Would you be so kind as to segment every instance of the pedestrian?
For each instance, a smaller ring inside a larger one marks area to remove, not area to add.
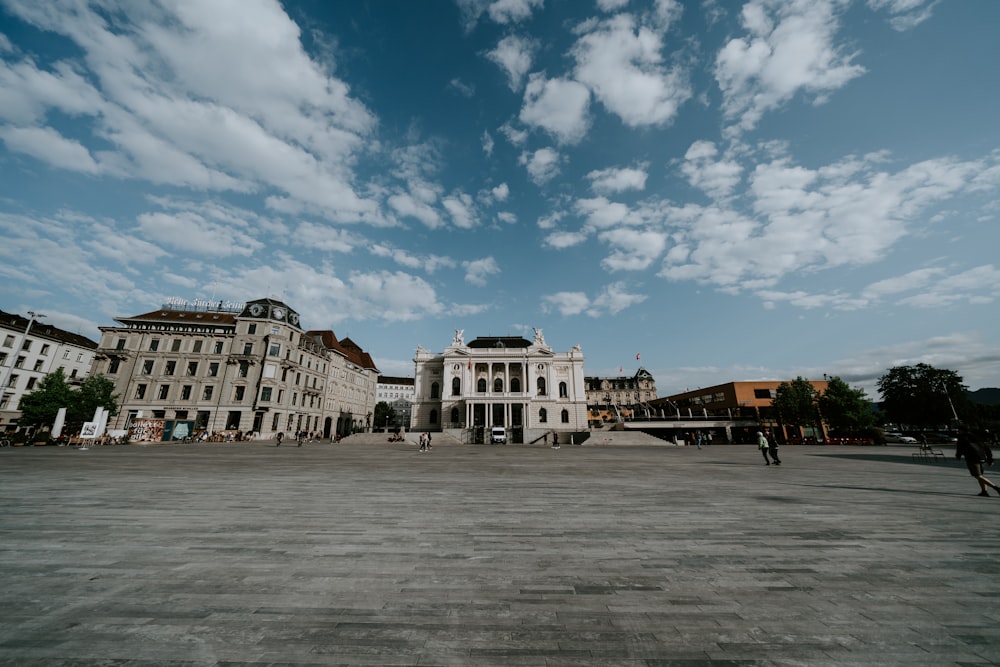
[[[701,431],[696,432],[696,441],[697,449],[701,451],[703,439],[703,435]]]
[[[426,433],[421,433],[419,437],[419,452],[423,452],[426,451],[427,444],[426,437]]]
[[[560,449],[558,433],[554,432],[553,433],[553,441],[552,448],[555,449]]]
[[[276,439],[276,446],[280,447],[282,440],[284,436],[283,432],[278,432],[275,437]]]
[[[427,449],[428,451],[432,449],[432,439],[431,434],[430,432],[426,432],[426,443]]]
[[[964,457],[970,474],[978,481],[981,490],[978,496],[988,496],[987,488],[993,488],[1000,496],[1000,488],[984,476],[983,465],[993,466],[993,455],[988,443],[981,441],[973,435],[967,427],[961,426],[958,433],[955,458],[960,459]]]
[[[759,449],[765,461],[765,465],[770,465],[770,462],[768,454],[769,446],[768,440],[762,431],[757,431],[757,441]]]
[[[299,447],[303,446],[302,445],[305,434],[305,433],[301,430],[297,432],[297,437],[296,439],[298,448]]]
[[[778,441],[775,433],[772,431],[768,440],[769,445],[768,452],[772,460],[775,465],[780,465],[781,461],[778,457]]]
[[[543,444],[547,446],[548,444],[548,432],[545,432],[543,435]]]

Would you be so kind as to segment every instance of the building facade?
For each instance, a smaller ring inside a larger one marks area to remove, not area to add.
[[[252,433],[257,437],[270,437],[277,433],[312,432],[328,437],[348,434],[369,426],[375,400],[377,370],[369,355],[349,339],[338,341],[331,330],[303,331],[299,313],[276,299],[260,299],[241,304],[169,303],[150,313],[116,319],[120,326],[103,327],[94,370],[114,381],[120,404],[119,414],[110,420],[108,430],[129,431],[139,420],[156,432],[157,422],[163,422],[162,439],[171,439],[172,427],[184,424],[180,432],[194,436],[202,432],[231,435]]]
[[[511,431],[511,442],[529,442],[550,431],[575,432],[587,429],[587,408],[583,369],[584,357],[579,345],[566,352],[556,352],[545,342],[541,329],[535,329],[533,342],[520,337],[479,337],[466,344],[462,330],[457,330],[451,344],[441,353],[433,353],[418,346],[415,357],[415,385],[411,429],[421,431],[449,431],[464,441],[483,442],[483,431],[493,426],[503,426]]]
[[[395,415],[395,423],[390,426],[409,428],[412,412],[412,406],[415,393],[414,377],[379,376],[376,393],[376,402],[386,402],[392,409]]]
[[[607,377],[585,377],[586,396],[591,415],[591,420],[599,420],[604,422],[627,418],[636,413],[649,412],[648,407],[649,403],[657,398],[655,378],[645,369],[640,367],[633,376]]]
[[[62,369],[69,385],[77,385],[89,375],[98,344],[83,336],[57,328],[38,320],[0,311],[0,382],[5,384],[0,392],[0,432],[11,431],[17,428],[20,417],[19,404],[24,395],[34,390],[45,375]]]

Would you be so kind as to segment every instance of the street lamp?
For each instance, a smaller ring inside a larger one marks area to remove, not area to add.
[[[3,380],[0,384],[0,403],[2,403],[2,397],[6,394],[11,375],[17,358],[17,355],[23,345],[23,341],[27,339],[34,321],[47,316],[41,313],[37,313],[33,311],[27,311],[29,315],[29,319],[21,342],[13,347],[10,363],[5,371]]]

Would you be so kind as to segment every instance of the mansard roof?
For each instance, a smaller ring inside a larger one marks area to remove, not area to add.
[[[30,336],[90,349],[96,349],[99,344],[84,336],[61,329],[36,319],[32,325]],[[9,327],[12,331],[23,333],[27,328],[29,320],[18,314],[10,313],[0,310],[0,323],[5,327]]]
[[[163,307],[157,310],[142,314],[129,317],[118,317],[114,320],[122,324],[137,323],[158,323],[235,326],[238,313],[232,312]]]
[[[477,338],[468,343],[468,347],[473,348],[526,348],[532,346],[531,342],[519,336],[487,336]]]

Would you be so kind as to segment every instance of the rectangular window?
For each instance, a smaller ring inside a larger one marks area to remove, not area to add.
[[[144,399],[146,391],[147,385],[145,384],[138,384],[136,388],[135,398],[140,400]]]
[[[8,336],[5,336],[3,346],[6,347],[12,347],[14,340],[14,336],[10,335],[6,335]]]
[[[31,377],[28,381],[25,389],[29,391],[33,389],[36,383],[37,378],[33,377]]]
[[[272,387],[264,387],[261,389],[261,393],[260,400],[263,402],[270,402],[272,394]]]
[[[280,344],[276,343],[272,343],[270,346],[269,355],[272,356],[280,356]]]
[[[206,386],[203,390],[203,400],[211,400],[213,395],[213,386]]]
[[[109,374],[115,374],[118,372],[120,364],[120,359],[115,358],[110,360],[108,371]]]
[[[158,395],[158,400],[165,400],[168,398],[170,385],[166,384],[162,384],[164,385],[160,385]]]
[[[18,375],[11,375],[7,385],[8,388],[13,388],[17,386],[17,382],[19,377]]]
[[[245,343],[244,345],[243,354],[246,355],[252,355],[253,353],[253,344],[251,343]]]
[[[164,370],[164,375],[172,375],[175,373],[176,365],[176,361],[172,360],[168,360],[165,365]]]
[[[157,351],[159,347],[160,340],[155,338],[150,341],[149,351]]]
[[[251,336],[252,335],[256,334],[257,327],[256,323],[250,323],[248,328],[248,332]]]
[[[758,399],[769,399],[774,397],[773,390],[769,389],[754,389],[754,397]]]
[[[40,353],[40,355],[45,356],[49,355],[48,354],[50,349],[50,345],[48,344],[43,344]]]
[[[23,356],[18,356],[14,364],[14,368],[22,368],[25,361],[25,357]]]
[[[32,341],[28,339],[27,339],[23,341],[22,346],[22,351],[30,351],[32,343]]]
[[[142,370],[142,374],[148,375],[152,373],[154,362],[153,360],[144,360]]]
[[[173,339],[172,342],[171,352],[179,352],[181,348],[182,339]]]
[[[201,340],[196,340],[193,342],[192,351],[194,353],[200,353],[202,349],[202,345],[203,341]]]
[[[2,366],[6,364],[6,362],[8,354],[6,353],[0,353],[0,366]]]
[[[240,402],[244,399],[245,391],[245,386],[238,386],[234,388],[234,402]]]
[[[118,338],[116,342],[116,349],[119,350],[123,350],[125,349],[126,339],[122,338]],[[45,351],[43,347],[43,355]]]
[[[218,375],[219,367],[219,362],[212,362],[209,364],[209,368],[208,377],[215,377]]]
[[[183,385],[181,391],[181,400],[190,400],[192,392],[192,385]]]
[[[78,353],[76,360],[78,362],[82,362],[83,358],[83,354],[82,353]]]
[[[248,377],[249,371],[249,363],[245,361],[241,361],[239,364],[239,370],[238,372],[239,376],[244,378]]]
[[[217,354],[222,354],[223,352],[224,344],[222,341],[218,341],[215,343],[214,352]]]
[[[187,366],[187,376],[197,376],[198,362],[189,362]]]
[[[69,359],[70,351],[65,349],[62,358],[63,360]]]

